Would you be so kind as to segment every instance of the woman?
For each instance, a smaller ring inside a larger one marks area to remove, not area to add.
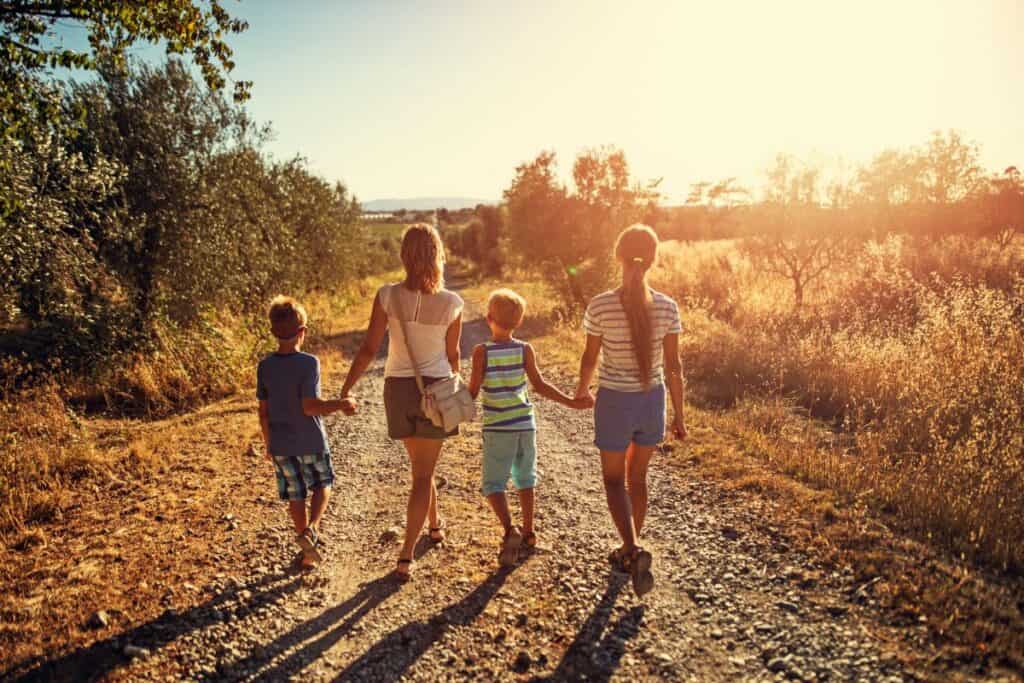
[[[665,382],[674,406],[673,432],[680,440],[687,434],[683,414],[683,388],[678,350],[678,336],[681,326],[676,302],[647,286],[646,275],[655,260],[659,240],[653,229],[638,223],[621,232],[614,252],[622,268],[622,287],[595,296],[587,307],[584,323],[588,341],[581,362],[577,399],[589,396],[589,387],[600,355],[601,363],[595,409],[595,443],[600,451],[608,507],[623,544],[611,554],[610,562],[631,574],[634,591],[641,596],[653,588],[654,580],[651,570],[652,555],[637,544],[647,511],[647,473],[650,457],[665,435]]]
[[[429,518],[431,541],[440,542],[445,538],[438,513],[434,470],[445,438],[457,434],[457,430],[448,433],[433,424],[423,413],[411,357],[415,357],[425,385],[448,377],[458,370],[463,302],[458,295],[443,288],[444,249],[439,234],[429,224],[417,223],[407,229],[402,239],[401,258],[406,274],[404,282],[381,287],[375,298],[365,339],[351,366],[341,392],[341,399],[345,398],[376,356],[386,331],[391,335],[385,367],[384,401],[389,437],[402,441],[409,455],[412,471],[412,484],[408,502],[405,538],[398,560],[396,575],[403,581],[409,579],[415,546],[425,518]]]

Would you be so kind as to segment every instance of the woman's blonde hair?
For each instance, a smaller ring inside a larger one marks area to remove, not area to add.
[[[407,228],[403,236],[401,248],[401,259],[407,275],[406,284],[412,289],[429,294],[435,293],[444,287],[443,269],[445,261],[445,252],[440,236],[434,227],[425,223],[414,223]]]
[[[652,298],[646,280],[646,274],[655,261],[659,240],[653,229],[646,225],[637,223],[628,227],[618,236],[615,247],[615,255],[622,265],[623,271],[623,286],[621,292],[621,299],[629,325],[634,353],[641,375],[641,380],[645,388],[649,385],[652,366],[652,326],[650,304]]]

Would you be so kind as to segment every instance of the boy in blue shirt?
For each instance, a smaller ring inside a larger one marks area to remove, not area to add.
[[[321,417],[339,411],[351,414],[355,411],[351,399],[325,400],[320,399],[320,363],[316,356],[301,352],[306,330],[307,314],[303,307],[291,297],[278,296],[270,303],[269,318],[272,332],[278,342],[278,350],[261,360],[257,369],[257,397],[259,401],[259,416],[267,457],[275,466],[279,496],[288,502],[289,512],[297,533],[297,541],[302,551],[302,565],[309,569],[321,560],[319,549],[319,526],[328,502],[334,477],[329,448]],[[306,499],[312,495],[307,515]]]

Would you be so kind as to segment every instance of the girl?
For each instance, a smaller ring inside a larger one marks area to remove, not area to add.
[[[412,471],[412,481],[407,510],[407,523],[404,542],[395,571],[398,578],[404,581],[409,579],[415,545],[426,518],[430,522],[429,535],[433,542],[444,540],[443,525],[438,515],[434,471],[445,438],[458,434],[457,429],[449,433],[433,425],[421,410],[421,398],[409,353],[410,345],[426,386],[458,371],[463,302],[457,294],[443,288],[444,249],[438,232],[429,224],[417,223],[407,229],[402,239],[401,258],[406,274],[404,282],[385,286],[377,292],[364,342],[353,361],[341,392],[341,399],[348,398],[349,392],[376,356],[387,330],[390,336],[385,371],[384,400],[389,436],[402,441],[409,455]],[[405,337],[399,315],[408,333]]]
[[[583,321],[588,340],[581,362],[577,399],[590,396],[589,387],[600,355],[601,360],[595,410],[595,445],[600,449],[607,504],[623,544],[609,558],[614,565],[630,573],[635,593],[641,596],[653,588],[652,555],[637,544],[647,511],[647,473],[650,457],[665,435],[665,381],[674,406],[673,432],[680,440],[687,435],[683,414],[683,388],[678,350],[678,335],[681,330],[677,304],[673,299],[648,287],[645,276],[657,257],[658,237],[650,227],[636,223],[620,233],[614,251],[622,269],[622,286],[592,298]]]

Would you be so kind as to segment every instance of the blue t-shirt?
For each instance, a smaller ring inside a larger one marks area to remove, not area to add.
[[[270,434],[270,453],[278,457],[290,457],[330,452],[320,416],[306,416],[302,410],[302,398],[319,398],[320,384],[320,364],[317,357],[303,352],[286,354],[272,353],[259,362],[257,373],[257,399],[268,402]]]

